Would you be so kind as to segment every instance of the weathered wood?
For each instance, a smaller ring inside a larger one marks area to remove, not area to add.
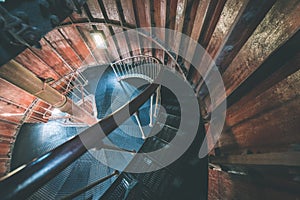
[[[219,164],[228,164],[249,165],[270,165],[291,166],[295,166],[299,167],[300,165],[300,152],[280,152],[278,153],[254,154],[242,155],[231,155],[224,157],[211,157],[210,160],[212,163]]]
[[[31,49],[35,54],[39,56],[40,59],[44,61],[47,65],[55,70],[56,73],[60,75],[60,77],[64,76],[65,74],[70,72],[70,70],[60,58],[53,50],[44,39],[41,39],[40,42],[42,49],[40,50],[33,48]]]
[[[69,42],[70,46],[74,49],[79,56],[83,63],[82,65],[84,66],[87,65],[91,66],[96,64],[96,62],[91,53],[86,43],[80,35],[81,34],[77,31],[76,27],[64,27],[60,29],[61,32],[64,36]]]
[[[126,23],[133,24],[131,25],[136,25],[136,22],[134,12],[133,4],[132,0],[121,0],[121,2],[122,6],[125,19]]]
[[[128,25],[126,24],[131,24],[132,26],[137,27],[137,23],[135,17],[134,6],[132,0],[120,0],[121,5],[125,20],[125,23],[123,23],[123,27]],[[138,35],[134,34],[129,34],[128,39],[128,44],[130,41],[131,52],[132,50],[132,55],[140,55],[141,53],[139,39]]]
[[[174,39],[173,37],[172,41],[177,41],[175,42],[170,43],[171,46],[173,46],[173,50],[176,55],[178,55],[179,48],[181,43],[180,44],[181,39],[181,35],[183,27],[185,16],[186,8],[187,4],[187,0],[178,0],[177,5],[175,21],[175,26],[174,28],[175,32]]]
[[[0,111],[1,111],[0,115],[0,119],[5,119],[3,120],[10,121],[15,123],[19,123],[23,117],[24,111],[27,109],[11,104],[10,104],[6,102],[0,101]]]
[[[52,32],[48,33],[45,37],[46,40],[50,42],[51,47],[55,49],[69,65],[74,67],[76,68],[80,68],[82,64],[82,60],[80,58],[74,50],[70,45],[59,32],[59,30],[53,30]]]
[[[16,131],[18,126],[16,125],[10,124],[0,121],[0,133],[1,137],[11,138],[15,136],[15,131]]]
[[[109,19],[111,20],[115,20],[119,21],[120,20],[119,17],[118,11],[117,7],[116,2],[115,0],[102,0],[102,2],[105,7],[106,12]],[[103,10],[102,11],[103,13]]]
[[[205,18],[209,5],[210,0],[201,0],[198,5],[194,22],[192,27],[192,31],[190,35],[191,39],[197,42],[200,36],[203,26]],[[187,60],[192,60],[194,56],[195,53],[194,53],[196,46],[191,44],[193,44],[192,40],[191,42],[188,45],[188,49],[185,57],[186,57]],[[185,65],[187,68],[188,71],[190,68],[190,64],[187,62],[185,62]],[[191,77],[191,73],[192,75],[194,71],[191,67],[191,71],[189,73]]]
[[[203,28],[199,39],[199,43],[205,48],[206,48],[209,42],[217,24],[218,20],[220,19],[221,13],[225,4],[227,0],[211,0],[210,4],[208,8],[207,12],[203,26]]]
[[[35,98],[31,95],[23,90],[15,86],[1,78],[0,79],[0,84],[1,94],[1,98],[7,99],[7,101],[11,101],[23,107],[27,107],[32,103]]]
[[[300,110],[299,106],[300,100],[299,96],[282,105],[277,108],[266,111],[262,113],[258,113],[254,116],[246,120],[244,120],[224,131],[221,137],[228,135],[232,137],[226,139],[221,138],[219,144],[222,147],[227,148],[233,148],[230,146],[234,145],[242,149],[249,148],[254,148],[259,149],[263,152],[265,148],[271,149],[269,148],[273,146],[273,150],[285,147],[285,148],[292,144],[299,142],[300,138],[299,134],[295,134],[300,130],[300,123],[299,125],[300,118],[299,114]]]
[[[59,79],[59,75],[51,68],[45,64],[42,60],[35,55],[28,49],[27,49],[24,51],[16,57],[15,56],[15,60],[30,70],[39,77],[46,79],[47,78],[52,78],[55,80]]]
[[[244,44],[254,31],[255,29],[263,19],[274,3],[274,0],[252,0],[248,2],[248,3],[242,14],[237,21],[221,51],[216,59],[216,64],[223,73],[225,70]]]
[[[273,108],[273,109],[281,106],[298,97],[300,94],[299,87],[300,89],[300,70],[299,70],[271,88],[254,96],[250,93],[235,104],[230,107],[227,111],[228,120],[227,121],[227,125],[231,126],[249,118],[259,113],[263,113]],[[298,64],[298,68],[300,68],[299,63]],[[255,99],[255,101],[251,100]]]
[[[91,14],[93,17],[94,18],[99,18],[103,19],[104,17],[101,10],[97,0],[91,0],[87,1],[87,4],[91,13]]]
[[[269,1],[267,0],[261,1],[255,0],[253,1],[244,1],[243,9],[241,8],[242,13],[238,15],[236,20],[232,27],[228,36],[224,35],[221,30],[221,32],[215,31],[213,38],[215,34],[221,36],[211,40],[208,49],[208,51],[214,59],[216,65],[219,69],[222,74],[234,58],[243,45],[247,40],[264,17],[265,15],[275,2],[274,0]],[[202,90],[204,86],[203,81],[199,82],[199,90]],[[214,47],[212,44],[217,42],[215,40],[219,40],[218,45]],[[208,66],[210,64],[203,63],[204,66]]]
[[[117,27],[113,27],[113,29],[116,35],[116,42],[119,48],[120,56],[124,57],[122,58],[130,57],[130,49],[125,35],[123,31],[123,29]]]
[[[188,36],[188,40],[186,39],[182,39],[181,42],[180,46],[180,50],[182,53],[182,57],[184,57],[184,59],[187,55],[187,51],[189,47],[189,42],[191,41],[188,41],[190,39],[196,16],[198,7],[200,0],[195,1],[191,0],[188,0],[186,8],[184,23],[182,31],[182,33]],[[188,71],[189,67],[186,66],[185,67]],[[189,65],[188,61],[187,64],[188,65]],[[186,61],[182,62],[184,63]]]
[[[215,58],[215,56],[220,50],[224,44],[227,38],[227,35],[229,35],[238,18],[240,14],[248,3],[248,0],[227,0],[222,11],[220,18],[218,21],[215,29],[208,44],[207,49],[208,52],[212,58]]]
[[[206,49],[207,53],[213,58],[211,59],[203,59],[200,57],[204,55],[198,55],[200,63],[197,62],[198,66],[196,66],[201,75],[207,75],[211,69],[212,66],[214,65],[213,60],[218,52],[220,51],[227,39],[227,37],[230,33],[236,21],[241,13],[244,9],[246,4],[247,4],[248,0],[242,0],[244,1],[236,0],[228,0],[225,4],[221,13],[220,19],[219,20],[216,25]],[[197,79],[201,79],[204,78],[196,74]]]
[[[0,145],[0,154],[1,156],[5,155],[9,155],[8,154],[10,151],[10,145],[6,144],[5,144],[1,142]]]
[[[227,95],[231,94],[242,82],[254,72],[271,53],[287,41],[299,28],[300,22],[296,16],[300,11],[300,2],[295,0],[289,1],[277,1],[261,23],[246,43],[242,48],[223,75],[224,83],[227,89]]]

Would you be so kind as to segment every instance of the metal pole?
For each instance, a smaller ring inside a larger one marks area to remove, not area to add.
[[[154,112],[154,117],[157,117],[158,112],[157,114],[158,108],[158,104],[160,92],[160,88],[162,87],[158,87],[156,91],[156,100]]]
[[[137,113],[134,113],[135,118],[137,122],[142,135],[142,139],[146,139],[146,137],[143,130],[138,116]]]
[[[152,127],[153,125],[153,95],[151,95],[150,100],[150,105],[149,116],[150,118],[149,127]]]

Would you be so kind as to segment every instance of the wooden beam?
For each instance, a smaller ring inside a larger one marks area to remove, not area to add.
[[[233,33],[232,29],[235,25],[241,14],[245,8],[249,0],[227,0],[222,11],[220,18],[217,23],[216,27],[213,33],[206,50],[210,55],[213,59],[220,50],[226,41],[228,36],[232,31]],[[237,33],[240,30],[236,30]],[[247,25],[248,27],[248,22]]]
[[[292,166],[299,167],[300,165],[300,152],[281,152],[277,153],[272,153],[258,154],[238,155],[232,155],[224,157],[210,157],[210,162],[214,163],[215,164],[224,164],[245,165],[266,165],[287,166]]]
[[[248,0],[227,0],[220,15],[220,17],[216,25],[209,42],[206,48],[207,53],[213,58],[211,59],[203,59],[200,57],[204,55],[198,55],[199,59],[198,59],[200,63],[196,66],[195,66],[200,73],[200,74],[196,74],[195,73],[196,79],[197,80],[201,81],[203,77],[199,76],[201,75],[206,75],[211,69],[213,63],[211,63],[215,57],[216,55],[221,49],[225,43],[227,39],[227,38],[239,17],[247,4]]]
[[[97,18],[104,19],[104,17],[102,13],[99,5],[97,0],[90,0],[86,2],[93,18]]]
[[[203,28],[198,42],[205,48],[206,48],[209,42],[221,15],[221,13],[225,4],[227,0],[211,0],[205,19],[203,26]]]
[[[65,63],[61,58],[61,56],[54,50],[53,49],[43,38],[42,40],[41,38],[40,43],[42,47],[42,50],[34,49],[36,48],[31,48],[31,52],[32,50],[40,59],[44,61],[44,63],[48,65],[51,68],[58,74],[59,74],[60,78],[71,71],[71,70]]]
[[[209,5],[210,0],[201,0],[198,5],[194,22],[192,27],[192,31],[190,35],[191,39],[194,41],[198,41],[202,30],[205,19]],[[185,56],[187,60],[192,60],[196,46],[194,45],[192,45],[192,40],[188,45],[186,56]],[[187,67],[187,70],[190,70],[190,64],[187,62],[185,62],[185,66]],[[191,70],[189,73],[189,75],[193,74],[194,70],[195,69],[191,69]]]
[[[227,95],[231,94],[238,86],[256,70],[258,69],[261,64],[265,61],[272,52],[282,45],[288,40],[299,30],[300,22],[295,16],[300,12],[300,2],[296,0],[291,0],[289,1],[277,1],[261,23],[246,43],[232,62],[228,68],[224,73],[223,78],[225,86],[227,89],[226,91]]]
[[[275,0],[252,0],[248,2],[246,7],[241,15],[238,19],[235,25],[231,31],[222,49],[218,54],[216,60],[216,64],[223,73],[228,66],[251,35],[273,5],[275,2]]]
[[[235,3],[241,4],[242,8],[240,9],[242,13],[237,16],[233,25],[229,30],[228,25],[226,19],[223,23],[223,25],[219,22],[208,47],[208,51],[214,59],[216,65],[219,69],[221,74],[225,71],[230,63],[234,58],[238,52],[254,31],[255,29],[275,2],[275,0],[255,0],[251,1],[239,1]],[[203,87],[203,80],[199,80],[199,88]],[[226,8],[225,4],[225,10],[231,10],[232,6]],[[223,31],[223,27],[227,27],[227,31]],[[231,18],[232,14],[227,17]],[[210,65],[205,63],[202,65]],[[228,1],[227,4],[232,1]],[[222,20],[222,16],[220,20]]]
[[[82,62],[80,58],[74,50],[70,45],[64,38],[61,34],[60,35],[59,29],[56,29],[54,30],[45,36],[45,38],[44,38],[51,47],[60,54],[63,59],[71,66],[75,67],[75,69],[81,67],[81,64]]]
[[[70,44],[75,51],[77,52],[81,59],[83,64],[81,65],[86,66],[92,66],[97,64],[97,62],[85,40],[84,40],[82,36],[78,30],[77,27],[63,27],[60,29],[62,34],[69,40]]]

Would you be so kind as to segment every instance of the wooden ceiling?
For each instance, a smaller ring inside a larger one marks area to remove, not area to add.
[[[181,70],[196,88],[204,102],[203,107],[210,113],[209,100],[201,77],[194,68],[202,69],[203,65],[193,66],[183,58],[175,55],[175,60],[167,53],[162,50],[140,48],[139,42],[127,37],[109,40],[109,49],[96,50],[96,45],[90,35],[91,31],[102,30],[107,38],[128,29],[148,27],[168,28],[185,34],[201,44],[216,62],[217,66],[222,74],[228,98],[229,105],[226,124],[219,146],[230,152],[238,152],[253,145],[262,151],[263,139],[275,136],[280,137],[287,133],[282,148],[293,142],[299,141],[299,136],[294,136],[295,130],[300,130],[299,122],[299,91],[300,75],[299,54],[300,0],[156,0],[88,0],[82,9],[82,14],[74,13],[41,39],[42,49],[28,48],[13,59],[43,79],[55,79],[50,84],[59,90],[56,82],[80,68],[110,63],[114,60],[130,56],[142,54],[151,55],[162,60],[166,65],[176,67],[176,62],[182,66]],[[16,135],[23,122],[47,122],[47,118],[43,117],[50,106],[0,78],[0,131],[0,176],[9,171],[9,162]],[[200,55],[194,54],[194,46],[185,45],[184,52],[195,59]],[[176,54],[181,41],[175,41],[174,45]],[[164,41],[165,36],[158,32],[157,37]],[[290,112],[294,114],[292,119],[286,120]],[[277,141],[271,140],[270,145],[275,145]],[[238,144],[238,151],[233,147]],[[231,136],[235,136],[234,143]]]

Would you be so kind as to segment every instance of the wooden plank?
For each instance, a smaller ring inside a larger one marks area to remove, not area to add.
[[[199,39],[199,43],[205,48],[206,48],[209,42],[221,15],[221,13],[225,4],[227,0],[211,0],[205,19],[203,26],[203,28]]]
[[[254,31],[255,29],[262,20],[270,8],[271,8],[275,1],[273,0],[266,0],[262,1],[258,0],[254,0],[252,1],[248,1],[247,6],[243,5],[244,9],[241,9],[242,13],[238,16],[235,23],[231,29],[230,34],[227,36],[223,35],[223,39],[218,39],[218,37],[210,42],[210,48],[208,46],[208,51],[214,59],[216,65],[219,69],[222,74],[234,58],[243,45]],[[211,45],[215,40],[219,40],[218,45]],[[203,79],[199,84],[199,88],[203,86]],[[206,63],[203,63],[202,66],[210,66]],[[222,33],[220,32],[216,35],[221,35]],[[198,90],[202,90],[202,88]]]
[[[186,59],[187,53],[189,46],[188,46],[190,42],[190,38],[194,24],[198,6],[199,6],[200,0],[195,1],[191,0],[188,0],[186,8],[186,15],[184,21],[184,25],[182,31],[182,33],[190,37],[181,40],[180,49],[180,50],[182,53],[182,58],[183,56],[185,60]],[[189,65],[188,61],[185,65]],[[189,67],[185,66],[185,68],[189,69]]]
[[[299,125],[300,118],[299,114],[300,110],[299,106],[300,102],[300,98],[298,95],[297,97],[276,108],[262,112],[246,120],[240,122],[231,127],[224,130],[219,141],[219,146],[225,149],[232,150],[232,151],[240,149],[254,149],[261,152],[268,151],[271,149],[276,150],[283,148],[288,148],[292,144],[299,143],[300,139],[300,135],[296,133],[300,130],[300,123]],[[229,136],[231,137],[224,137]]]
[[[8,144],[0,143],[0,154],[1,156],[5,155],[9,155],[8,154],[10,151],[10,145]]]
[[[1,137],[11,138],[15,136],[16,131],[18,127],[17,125],[9,124],[2,121],[0,121],[0,133]]]
[[[26,49],[20,54],[16,57],[15,58],[15,59],[17,62],[31,71],[39,77],[46,79],[47,78],[54,78],[52,79],[57,80],[60,78],[58,74],[51,68],[44,63],[43,60],[42,60],[35,55],[28,49]]]
[[[108,19],[113,20],[115,20],[120,21],[119,16],[118,10],[117,8],[116,1],[114,0],[102,0],[103,3],[108,17]]]
[[[135,19],[134,5],[133,4],[132,0],[120,0],[121,5],[123,12],[125,20],[125,23],[128,24],[128,23],[136,27],[137,27],[137,23]],[[128,34],[128,42],[130,42],[130,44],[131,50],[133,55],[137,55],[141,54],[139,39],[138,35],[134,34]],[[123,24],[124,26],[124,23]]]
[[[135,26],[136,24],[136,22],[134,12],[133,4],[132,0],[121,0],[121,4],[122,6],[125,19],[126,23],[127,23],[131,24]]]
[[[227,0],[222,11],[221,16],[219,20],[213,33],[209,43],[206,49],[212,58],[216,58],[215,57],[217,53],[224,44],[227,36],[230,32],[235,24],[240,14],[244,9],[248,2],[248,0]]]
[[[295,0],[291,0],[289,1],[277,1],[261,23],[237,55],[228,68],[224,73],[223,78],[225,86],[227,89],[226,91],[227,95],[231,94],[240,84],[256,70],[271,53],[287,41],[299,28],[300,22],[296,16],[297,16],[300,11],[300,2]]]
[[[168,11],[166,12],[168,13],[167,16],[166,28],[168,28],[174,30],[175,28],[176,15],[177,7],[177,0],[168,0],[167,3],[168,3],[167,6]]]
[[[172,46],[173,46],[173,50],[176,54],[177,56],[181,42],[181,35],[183,27],[183,26],[185,19],[185,15],[187,3],[187,0],[178,0],[177,5],[175,21],[175,28],[174,26],[175,33],[174,37],[172,41],[179,41],[177,42],[173,42],[169,44]]]
[[[93,18],[98,18],[103,19],[104,17],[101,10],[97,0],[90,0],[86,2]]]
[[[5,119],[3,120],[10,121],[15,123],[19,123],[23,117],[24,113],[26,109],[12,104],[8,104],[7,102],[4,102],[0,100],[0,119]]]
[[[254,92],[257,93],[255,90],[247,95],[239,101],[227,109],[227,123],[230,127],[240,122],[250,118],[254,116],[264,112],[281,106],[293,99],[297,98],[297,96],[300,96],[300,69],[298,71],[291,75],[286,78],[269,89],[263,91],[259,94],[253,95]],[[300,68],[298,61],[297,65],[298,64],[297,68]],[[258,85],[256,88],[260,88]],[[255,99],[255,101],[252,100]]]
[[[112,34],[111,36],[113,30],[112,27],[99,24],[99,25],[96,26],[98,30],[103,30],[105,34],[108,46],[109,47],[105,50],[99,50],[103,53],[101,54],[104,55],[108,58],[105,60],[109,61],[105,63],[109,63],[115,60],[120,58],[120,54],[118,49],[119,47],[115,40],[115,39]]]
[[[221,72],[224,72],[230,63],[234,58],[241,48],[251,35],[273,5],[276,0],[252,0],[248,2],[246,7],[234,26],[225,44],[222,49],[218,54],[216,60],[216,64],[219,68]]]
[[[68,41],[69,41],[70,45],[76,52],[79,56],[81,60],[85,63],[80,65],[86,65],[91,66],[96,64],[96,62],[91,54],[91,53],[88,46],[87,45],[83,40],[76,28],[77,27],[64,27],[60,29],[61,32]]]
[[[54,48],[70,66],[77,68],[80,68],[82,64],[82,61],[78,55],[70,45],[63,37],[58,30],[54,30],[50,32],[44,37],[51,43],[52,48]]]
[[[42,49],[40,50],[34,48],[30,49],[42,60],[58,74],[62,77],[71,71],[59,57],[47,43],[44,39],[41,39],[40,42]]]
[[[24,107],[28,107],[34,100],[36,98],[23,90],[0,78],[0,82],[1,96],[3,98],[16,103]]]
[[[194,22],[192,27],[192,31],[190,35],[191,39],[195,42],[197,42],[200,36],[206,15],[209,5],[210,0],[201,0],[198,5]],[[195,50],[196,46],[195,45],[194,46],[192,41],[190,41],[188,45],[188,49],[185,58],[188,60],[192,60],[193,56],[194,58]],[[185,65],[187,68],[188,71],[190,68],[190,64],[187,62],[185,62]]]
[[[210,161],[215,164],[224,164],[245,165],[271,165],[290,166],[294,166],[299,167],[300,165],[300,152],[279,152],[277,153],[256,154],[238,155],[231,155],[224,157],[212,157],[211,156]]]
[[[137,0],[134,0],[133,2],[135,13],[137,25],[137,27],[141,27],[142,28],[150,33],[151,33],[151,31],[149,27],[151,27],[151,23],[150,6],[150,0],[141,1]],[[139,43],[141,47],[141,53],[144,54],[144,47],[148,47],[151,46],[152,43],[146,38],[142,36],[140,36],[139,39]]]
[[[247,5],[248,0],[242,0],[244,1],[236,0],[227,0],[224,6],[219,19],[213,32],[208,45],[206,49],[207,53],[213,58],[215,58],[216,54],[220,51],[225,42],[237,19],[245,7],[246,3]],[[210,63],[215,60],[209,59],[203,59],[200,57],[204,55],[198,55],[197,63],[197,69],[199,70],[200,74],[204,75],[208,73],[213,63]],[[197,79],[201,79],[200,75],[196,75]]]
[[[94,56],[97,61],[98,64],[106,64],[108,59],[106,58],[106,54],[105,50],[99,49],[96,48],[96,45],[92,38],[91,39],[90,33],[93,29],[91,26],[87,25],[79,27],[78,26],[78,31],[81,32],[82,35]],[[107,37],[106,33],[107,29],[104,25],[98,25],[97,28],[99,30],[103,30],[107,39]]]
[[[167,4],[167,0],[154,0],[153,5],[153,11],[152,15],[154,15],[152,24],[154,23],[156,28],[160,28],[162,29],[157,29],[155,33],[154,31],[153,34],[162,41],[165,41],[165,32],[166,20]],[[155,57],[163,61],[164,59],[164,54],[162,50],[158,50],[160,49],[158,46],[155,52]]]

